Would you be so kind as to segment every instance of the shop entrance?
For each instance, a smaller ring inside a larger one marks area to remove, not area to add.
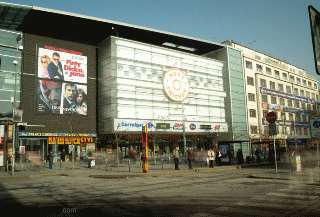
[[[19,145],[15,147],[15,162],[18,163],[24,163],[27,161],[36,163],[40,163],[40,161],[44,161],[50,150],[48,150],[47,139],[45,138],[19,138]]]

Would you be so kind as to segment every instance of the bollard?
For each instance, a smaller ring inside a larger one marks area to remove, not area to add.
[[[130,159],[129,161],[129,173],[130,171]]]
[[[44,170],[46,165],[46,160],[44,160]]]
[[[60,171],[62,168],[62,160],[60,160]]]
[[[163,169],[163,158],[162,160],[162,171]]]

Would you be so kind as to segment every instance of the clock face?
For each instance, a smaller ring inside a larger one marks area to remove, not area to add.
[[[190,90],[190,83],[186,73],[181,70],[177,68],[171,68],[164,74],[163,79],[163,86],[164,90],[169,98],[174,101],[179,102],[183,101],[184,100],[188,97]]]

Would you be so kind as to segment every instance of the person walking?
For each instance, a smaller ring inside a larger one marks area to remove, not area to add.
[[[260,163],[260,156],[259,151],[260,150],[256,149],[255,153],[257,161],[257,163]]]
[[[208,152],[209,163],[209,167],[212,168],[213,168],[213,163],[215,159],[215,155],[214,150],[213,152],[211,148]]]
[[[64,148],[63,151],[61,153],[61,159],[64,163],[65,162],[66,152]]]
[[[243,155],[241,149],[238,149],[237,156],[237,160],[238,164],[243,164]]]
[[[50,151],[49,158],[49,169],[54,169],[52,168],[53,166],[53,155],[52,151]]]
[[[176,146],[174,151],[173,152],[174,159],[175,165],[175,170],[179,170],[179,165],[178,167],[179,159],[179,155],[178,146]]]
[[[187,149],[188,159],[189,165],[189,169],[193,169],[192,168],[191,162],[193,157],[193,152],[191,147],[189,147],[188,151]]]
[[[221,166],[222,163],[221,162],[222,153],[220,149],[219,149],[217,153],[217,165],[220,166]]]

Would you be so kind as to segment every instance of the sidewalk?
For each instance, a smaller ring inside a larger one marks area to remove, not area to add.
[[[293,172],[285,166],[279,168],[277,175],[274,166],[270,166],[269,163],[233,165],[214,166],[214,168],[210,168],[203,166],[194,166],[193,169],[189,169],[187,164],[183,163],[179,164],[180,170],[174,170],[175,167],[173,163],[164,163],[163,166],[161,160],[158,165],[154,165],[154,162],[149,162],[148,173],[143,173],[141,164],[138,160],[136,163],[131,162],[129,167],[129,162],[121,163],[118,168],[115,164],[105,166],[107,165],[97,165],[91,168],[88,167],[88,162],[76,162],[75,165],[74,170],[72,170],[72,162],[62,162],[60,170],[60,162],[55,162],[53,165],[53,169],[49,169],[48,162],[45,167],[42,164],[39,171],[39,167],[35,167],[27,168],[27,166],[23,164],[16,164],[16,169],[13,176],[11,175],[11,171],[9,167],[10,172],[0,172],[0,181],[3,180],[23,178],[27,178],[51,176],[69,176],[101,178],[107,178],[112,179],[119,178],[136,177],[159,176],[188,173],[203,172],[211,172],[249,168],[256,169],[250,176],[252,178],[290,180],[298,180],[310,183],[320,183],[320,167],[310,168],[304,168],[299,172]]]
[[[233,170],[240,169],[240,167],[236,165],[225,165],[217,167],[211,168],[198,166],[194,166],[193,169],[189,169],[188,164],[182,163],[178,166],[180,170],[175,170],[174,164],[162,163],[156,165],[155,166],[153,162],[149,162],[148,173],[143,173],[142,167],[140,162],[130,163],[130,170],[128,163],[123,163],[119,164],[119,167],[113,164],[108,166],[104,165],[97,165],[91,168],[88,167],[88,162],[76,162],[75,165],[74,170],[72,170],[72,162],[62,162],[61,169],[60,168],[60,162],[53,163],[53,169],[49,169],[48,162],[45,168],[43,164],[39,167],[26,168],[28,166],[21,164],[16,164],[15,171],[13,177],[11,174],[11,168],[9,168],[9,172],[0,172],[0,181],[2,180],[22,178],[28,178],[50,176],[82,176],[98,178],[118,178],[135,177],[158,176],[168,175],[172,174],[176,174],[200,172],[205,172],[227,170]]]

